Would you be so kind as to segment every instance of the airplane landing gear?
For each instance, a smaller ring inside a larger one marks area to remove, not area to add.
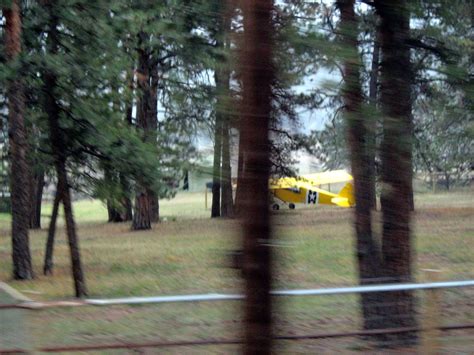
[[[289,208],[292,210],[296,208],[294,207],[296,207],[294,203],[290,203],[289,206]]]

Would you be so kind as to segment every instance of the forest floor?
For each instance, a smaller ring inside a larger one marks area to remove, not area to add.
[[[160,209],[163,222],[155,225],[151,231],[131,232],[129,224],[105,224],[107,212],[101,202],[89,200],[77,201],[74,206],[89,293],[92,298],[164,295],[199,293],[240,293],[240,278],[238,273],[229,267],[228,253],[239,246],[238,222],[231,220],[209,220],[210,211],[204,209],[204,193],[180,193],[175,199],[161,202]],[[235,338],[241,329],[240,302],[196,303],[99,308],[53,309],[28,313],[29,332],[34,346],[170,340],[190,340],[210,338]],[[356,284],[351,210],[324,207],[314,209],[281,210],[273,215],[275,234],[275,289],[335,287]],[[418,281],[426,279],[423,269],[440,269],[442,280],[474,279],[474,191],[417,195],[413,227],[415,238],[415,274]],[[356,295],[333,296],[280,298],[276,302],[276,321],[278,333],[296,335],[360,329]],[[71,298],[73,287],[70,275],[69,254],[63,228],[59,228],[55,252],[55,269],[53,277],[45,277],[40,274],[47,230],[31,232],[32,252],[37,279],[29,282],[11,282],[9,216],[0,215],[0,279],[36,301]],[[474,289],[443,290],[443,319],[446,324],[469,322],[474,318]],[[278,343],[281,352],[328,352],[337,342],[337,351],[350,352],[365,348],[360,339],[343,339]],[[452,349],[474,342],[472,331],[453,334],[445,339],[445,345]],[[238,348],[229,347],[207,347],[205,352],[223,353],[234,352]],[[170,348],[170,353],[201,353],[202,348]],[[50,206],[45,204],[43,226],[47,226]],[[380,229],[379,216],[374,216],[376,228]],[[416,292],[422,304],[424,293]]]

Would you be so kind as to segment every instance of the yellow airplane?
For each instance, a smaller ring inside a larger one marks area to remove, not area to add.
[[[296,204],[315,205],[319,204],[330,205],[334,205],[347,208],[355,206],[355,199],[353,193],[353,184],[352,186],[353,177],[344,170],[326,172],[311,174],[295,177],[287,177],[270,180],[270,190],[273,194],[274,202],[271,207],[275,210],[279,210],[280,204],[276,202],[280,201],[284,204],[288,204],[290,209],[294,209]],[[321,185],[331,184],[347,182],[343,188],[337,194],[320,188]]]

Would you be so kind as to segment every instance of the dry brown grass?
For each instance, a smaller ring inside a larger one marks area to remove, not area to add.
[[[91,297],[109,297],[218,292],[239,292],[240,274],[228,268],[227,252],[238,247],[240,240],[237,221],[215,220],[197,217],[202,213],[201,194],[190,195],[188,206],[182,195],[178,209],[170,203],[161,205],[163,213],[168,216],[168,221],[155,225],[152,231],[132,232],[127,224],[110,225],[93,219],[103,212],[80,211],[79,215],[86,216],[79,220],[79,232],[87,280]],[[181,304],[156,306],[68,309],[44,311],[31,314],[29,320],[34,337],[41,344],[62,344],[169,339],[191,339],[211,337],[234,337],[240,330],[239,303],[216,303],[212,304]],[[277,268],[276,288],[311,288],[354,284],[356,279],[351,221],[351,211],[332,208],[283,210],[274,215],[276,263]],[[414,217],[413,227],[415,238],[417,276],[420,280],[424,277],[419,271],[424,268],[439,268],[443,270],[443,278],[450,279],[474,278],[474,229],[472,195],[464,194],[427,197],[418,202],[419,208]],[[356,296],[283,298],[278,301],[278,328],[280,333],[291,334],[315,333],[332,330],[350,330],[360,326]],[[40,274],[46,231],[33,232],[31,238],[37,279],[30,282],[10,282],[10,247],[7,227],[5,223],[0,231],[0,277],[35,299],[68,298],[72,293],[67,245],[63,231],[59,233],[55,257],[56,267],[54,277],[45,277]],[[446,321],[472,321],[472,291],[446,291],[445,298]],[[282,350],[288,352],[321,352],[331,348],[330,341],[282,343]],[[349,352],[362,350],[360,341],[349,339],[337,343],[339,351]],[[170,350],[170,353],[200,353],[198,348]],[[204,349],[217,353],[235,348],[211,348]],[[88,208],[96,208],[101,205],[87,204]],[[201,212],[185,213],[193,208]]]

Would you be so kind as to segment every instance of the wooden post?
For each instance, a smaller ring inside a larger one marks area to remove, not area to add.
[[[205,201],[205,210],[209,209],[208,208],[208,196],[207,192],[208,192],[207,186],[206,186],[204,191]]]
[[[423,330],[422,335],[422,339],[420,353],[429,355],[432,354],[439,354],[440,350],[440,345],[441,333],[439,329],[440,325],[440,289],[427,289],[425,295],[425,299],[423,313],[423,321],[422,326]],[[427,282],[439,282],[441,270],[428,269],[424,269]]]

